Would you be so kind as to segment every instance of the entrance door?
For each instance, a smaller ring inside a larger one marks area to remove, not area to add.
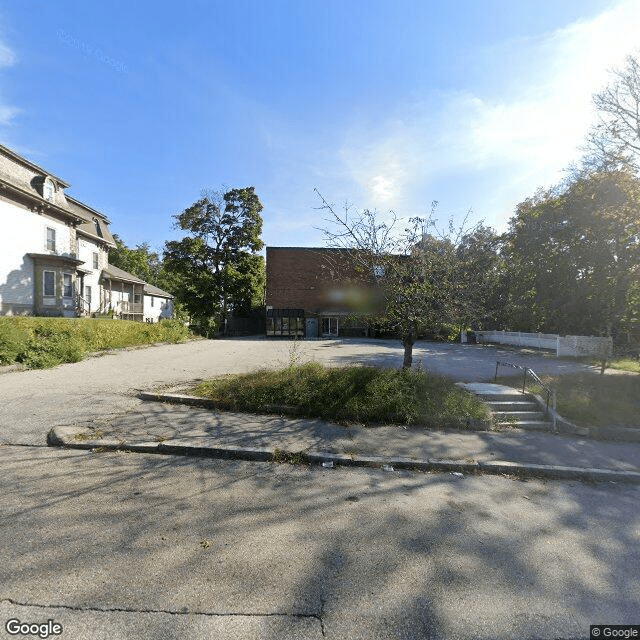
[[[322,335],[329,337],[338,337],[338,317],[322,317]]]

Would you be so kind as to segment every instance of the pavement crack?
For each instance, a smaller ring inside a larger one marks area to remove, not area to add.
[[[80,606],[47,603],[49,604],[23,602],[10,598],[4,598],[0,602],[7,603],[17,606],[45,609],[63,609],[68,611],[110,613],[125,613],[183,615],[199,615],[209,617],[286,617],[318,620],[323,636],[325,636],[324,623],[320,614],[314,613],[258,612],[214,612],[195,610],[184,608],[180,610],[116,607],[102,607]]]
[[[42,444],[19,443],[5,442],[1,442],[0,446],[23,447],[28,448],[50,448],[46,443]]]

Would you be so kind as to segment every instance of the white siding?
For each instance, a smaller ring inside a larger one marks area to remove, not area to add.
[[[56,253],[69,255],[71,247],[71,228],[60,222],[4,201],[0,201],[0,228],[2,232],[0,236],[0,306],[14,304],[33,305],[33,263],[26,253],[52,253],[46,250],[47,226],[56,230]]]
[[[78,236],[78,258],[84,262],[81,268],[91,272],[84,275],[84,286],[90,286],[92,290],[92,299],[90,312],[95,312],[99,310],[100,302],[99,281],[101,272],[107,263],[107,253],[95,242],[89,239]],[[98,253],[98,267],[96,270],[93,265],[93,254]]]
[[[145,321],[150,322],[157,322],[161,319],[173,317],[173,303],[171,299],[145,294],[143,312]],[[153,298],[153,307],[151,304]]]

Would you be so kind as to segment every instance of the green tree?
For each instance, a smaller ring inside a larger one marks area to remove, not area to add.
[[[542,192],[520,204],[505,237],[509,288],[508,313],[513,329],[559,333],[598,334],[613,335],[638,312],[633,307],[635,299],[634,288],[639,276],[640,254],[640,181],[629,171],[601,171],[575,179],[561,189]]]
[[[494,328],[498,323],[503,311],[506,294],[505,282],[503,277],[504,269],[504,260],[501,254],[502,246],[502,239],[493,229],[479,223],[474,229],[462,236],[456,248],[456,274],[458,303],[457,308],[459,326],[460,330]]]
[[[370,317],[370,322],[391,330],[398,335],[404,347],[403,368],[411,368],[414,344],[419,335],[443,325],[459,322],[464,312],[461,293],[472,284],[464,280],[465,274],[459,267],[457,250],[465,233],[462,227],[456,230],[450,222],[448,233],[438,232],[433,217],[438,202],[433,202],[430,215],[426,218],[412,218],[403,231],[397,231],[398,221],[392,213],[389,222],[384,221],[373,211],[353,212],[346,206],[343,214],[338,212],[316,191],[322,202],[321,208],[329,214],[327,220],[333,228],[323,229],[329,246],[346,249],[361,281],[368,282],[379,291],[380,306]]]
[[[216,327],[222,327],[229,311],[249,308],[261,297],[264,284],[264,260],[257,253],[264,245],[260,237],[262,230],[262,205],[253,187],[228,190],[225,194],[213,191],[205,191],[199,200],[179,214],[175,215],[175,227],[190,234],[179,240],[165,242],[164,259],[165,269],[180,282],[175,294],[188,310],[191,315],[201,323],[213,322]]]
[[[109,251],[109,263],[147,282],[156,286],[161,286],[158,282],[161,278],[162,264],[159,255],[151,250],[148,243],[144,243],[137,245],[134,249],[127,247],[120,237],[114,234],[114,239],[117,246]]]

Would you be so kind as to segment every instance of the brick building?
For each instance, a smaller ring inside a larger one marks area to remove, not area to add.
[[[266,332],[268,336],[304,336],[308,337],[348,335],[367,335],[369,329],[366,317],[375,311],[379,296],[373,275],[356,270],[349,251],[345,249],[329,248],[266,247],[266,267],[267,281],[266,290],[267,324]]]

